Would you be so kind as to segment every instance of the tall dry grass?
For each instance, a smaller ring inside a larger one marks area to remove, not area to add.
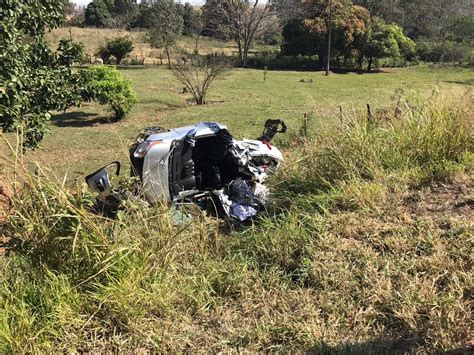
[[[34,170],[17,161],[16,178],[9,184],[17,187],[6,230],[13,243],[9,256],[2,258],[3,273],[0,294],[0,352],[36,352],[144,350],[173,351],[259,351],[298,350],[322,352],[392,353],[396,351],[441,351],[461,345],[472,333],[472,220],[466,217],[470,209],[457,209],[455,199],[468,198],[473,181],[463,177],[472,172],[473,137],[462,109],[431,101],[415,108],[407,106],[403,115],[387,122],[367,122],[363,117],[353,117],[337,130],[318,130],[312,138],[288,153],[290,157],[273,181],[274,203],[260,220],[250,226],[239,226],[216,220],[196,211],[192,223],[175,224],[170,207],[163,205],[146,208],[132,202],[126,204],[116,220],[105,219],[88,212],[94,198],[81,185],[72,190],[45,168]],[[457,188],[457,197],[439,193],[438,182]],[[433,202],[444,208],[438,213],[429,208]]]
[[[88,28],[70,27],[62,27],[54,30],[46,34],[45,38],[50,46],[56,49],[60,39],[65,38],[69,38],[84,44],[86,55],[95,59],[97,50],[108,41],[119,37],[128,36],[133,42],[133,50],[129,56],[133,59],[143,60],[145,64],[161,64],[166,61],[166,56],[164,50],[151,47],[146,38],[146,31],[139,30],[129,31],[122,29]],[[237,54],[237,49],[234,43],[221,41],[204,37],[199,39],[198,44],[198,49],[201,54],[207,54],[216,52],[231,56]],[[177,47],[174,51],[178,57],[181,51],[185,51],[191,53],[195,50],[196,44],[194,38],[182,36],[178,41]],[[263,46],[266,48],[270,46]]]
[[[406,102],[403,111],[381,122],[375,117],[369,118],[364,114],[357,113],[350,117],[346,117],[343,123],[338,127],[324,125],[313,127],[313,133],[307,142],[291,156],[279,179],[284,181],[285,190],[308,192],[323,191],[332,188],[338,184],[353,180],[374,181],[380,178],[387,178],[393,175],[406,176],[411,184],[415,184],[449,178],[456,165],[465,166],[471,162],[474,145],[471,123],[467,119],[473,108],[472,94],[468,92],[461,102],[453,102],[434,96],[414,106]]]

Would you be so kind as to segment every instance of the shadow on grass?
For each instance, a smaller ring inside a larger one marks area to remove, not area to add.
[[[144,99],[140,100],[139,104],[152,105],[157,105],[162,106],[168,109],[177,109],[185,107],[185,106],[181,104],[168,101],[157,98],[151,98],[147,99]]]
[[[116,65],[116,68],[119,70],[140,70],[147,69],[155,67],[155,65],[124,65],[120,64],[122,65]]]
[[[110,119],[106,117],[101,117],[96,114],[88,113],[81,111],[76,111],[72,112],[68,112],[56,115],[52,117],[51,122],[54,125],[58,127],[78,127],[78,128],[94,126],[101,124],[111,123]]]
[[[466,79],[464,80],[455,80],[445,81],[446,83],[455,84],[466,85],[470,86],[474,86],[474,79]]]
[[[338,346],[330,346],[323,342],[307,350],[307,352],[314,354],[334,354],[338,355],[361,354],[359,355],[372,354],[382,355],[389,354],[407,354],[414,353],[419,346],[415,339],[382,340],[376,340],[366,342],[351,344],[342,344]]]

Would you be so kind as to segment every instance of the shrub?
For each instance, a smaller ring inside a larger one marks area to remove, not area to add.
[[[469,61],[469,57],[473,50],[473,45],[468,43],[461,43],[445,40],[446,41],[434,42],[422,41],[417,44],[417,55],[422,61],[438,63],[453,63],[462,64]]]
[[[32,149],[38,146],[46,133],[51,111],[66,109],[76,102],[77,96],[73,88],[75,82],[74,73],[70,65],[80,58],[74,57],[81,53],[81,45],[68,40],[61,40],[58,52],[54,53],[43,38],[44,33],[57,27],[62,23],[61,6],[60,1],[2,1],[0,8],[1,37],[0,47],[0,128],[5,132],[18,132],[21,136],[22,145],[24,149]]]
[[[125,80],[115,68],[100,66],[95,66],[81,72],[82,90],[82,96],[85,101],[95,101],[103,105],[108,105],[113,114],[113,119],[118,120],[123,119],[127,113],[129,113],[133,106],[136,102],[137,98],[129,80]]]
[[[224,75],[226,71],[226,64],[219,57],[209,56],[206,58],[201,58],[198,54],[189,56],[186,63],[178,63],[171,68],[174,75],[187,90],[192,94],[194,102],[198,105],[202,105],[206,103],[206,96],[210,87],[214,81]]]
[[[116,64],[121,64],[122,60],[130,53],[133,51],[133,43],[131,39],[126,36],[122,36],[124,37],[119,37],[108,41],[105,45],[100,47],[96,53],[96,55],[100,57],[105,63],[111,63],[111,57],[114,57]]]
[[[59,53],[58,58],[58,64],[65,66],[71,66],[75,64],[82,64],[85,60],[84,44],[80,42],[75,42],[70,39],[66,39],[62,38],[64,39],[60,39],[59,44],[57,51]]]

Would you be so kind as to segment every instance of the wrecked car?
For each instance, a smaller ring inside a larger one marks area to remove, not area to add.
[[[269,175],[275,171],[283,160],[282,152],[270,143],[277,133],[285,133],[287,128],[282,120],[267,120],[262,135],[257,139],[249,139],[237,140],[233,138],[226,126],[215,122],[201,122],[194,125],[176,128],[169,130],[159,127],[146,128],[140,133],[130,148],[131,177],[137,178],[140,185],[140,196],[148,203],[153,204],[163,200],[178,204],[191,203],[206,205],[210,203],[228,216],[243,221],[254,216],[263,209],[268,201],[268,188],[263,184]],[[99,193],[99,199],[104,200],[113,195],[117,201],[117,191],[112,188],[108,168],[112,165],[117,166],[116,175],[120,174],[120,163],[116,161],[85,177],[90,190]]]

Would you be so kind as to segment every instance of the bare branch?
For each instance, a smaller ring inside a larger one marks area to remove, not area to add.
[[[186,57],[186,61],[180,62],[172,67],[173,74],[185,87],[192,95],[194,100],[197,105],[206,104],[205,99],[209,88],[213,82],[227,71],[227,66],[221,57],[211,56],[206,58],[202,58],[197,54]]]
[[[231,38],[236,42],[239,52],[239,61],[241,66],[246,66],[249,51],[258,32],[262,30],[265,19],[272,15],[270,4],[269,0],[263,6],[259,4],[259,0],[255,0],[251,2],[244,0],[219,0],[215,8],[216,14],[221,20],[221,24],[224,32],[228,33]]]

